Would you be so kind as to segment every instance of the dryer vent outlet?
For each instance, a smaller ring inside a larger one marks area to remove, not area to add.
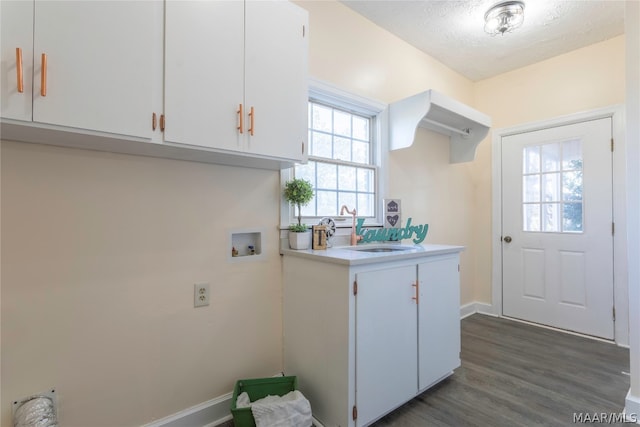
[[[56,392],[53,388],[46,392],[40,393],[16,400],[12,401],[12,407],[13,425],[16,427],[58,427],[57,416]]]

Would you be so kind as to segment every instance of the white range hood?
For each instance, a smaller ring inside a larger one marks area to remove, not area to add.
[[[417,128],[421,127],[450,136],[450,163],[457,163],[470,161],[474,159],[477,145],[485,138],[491,125],[490,117],[460,102],[433,90],[429,90],[393,103],[389,105],[390,125],[390,149],[395,150],[409,147],[413,144]]]

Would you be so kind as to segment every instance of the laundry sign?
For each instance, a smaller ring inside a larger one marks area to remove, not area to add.
[[[389,228],[363,229],[364,222],[364,218],[358,218],[356,226],[356,235],[360,235],[363,237],[362,242],[365,243],[377,241],[389,241],[407,239],[412,239],[413,243],[418,244],[424,241],[426,237],[428,229],[428,224],[414,225],[411,224],[413,218],[408,218],[405,226],[401,228]]]

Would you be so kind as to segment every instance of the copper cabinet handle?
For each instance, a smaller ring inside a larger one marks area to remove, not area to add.
[[[156,116],[156,112],[152,113],[152,130],[155,131],[156,129],[156,120],[157,122]]]
[[[243,122],[243,104],[239,104],[239,108],[237,112],[239,117],[239,126],[237,126],[237,130],[238,129],[240,134],[243,134],[243,129],[244,125]]]
[[[254,111],[254,108],[253,105],[250,109],[249,118],[250,116],[250,125],[249,132],[252,137],[254,134],[254,119],[255,115]]]
[[[416,301],[416,304],[419,304],[419,282],[415,282],[417,283],[411,284],[413,285],[411,286],[416,288],[416,292],[415,297],[411,297],[413,298],[411,299]]]
[[[41,96],[45,97],[47,93],[47,55],[44,53],[42,53],[41,58]]]
[[[23,69],[22,50],[21,48],[16,48],[16,54],[17,82],[17,89],[19,93],[23,93],[24,91]]]
[[[160,117],[160,122],[159,120],[160,126],[160,131],[164,132],[165,128],[165,118],[164,114],[161,114]]]

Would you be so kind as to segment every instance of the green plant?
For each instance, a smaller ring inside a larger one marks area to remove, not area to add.
[[[290,231],[299,232],[306,231],[306,227],[301,222],[301,207],[307,205],[312,200],[314,195],[312,186],[310,182],[304,179],[299,179],[295,178],[285,183],[284,194],[285,199],[295,207],[296,205],[298,209],[298,224],[290,226]],[[296,230],[292,229],[296,226]]]
[[[307,227],[306,224],[293,224],[289,226],[289,231],[298,233],[307,231]]]

